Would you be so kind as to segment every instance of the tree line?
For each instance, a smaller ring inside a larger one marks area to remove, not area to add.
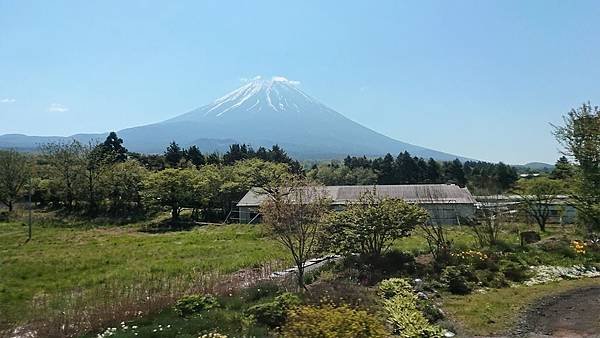
[[[168,207],[174,220],[179,218],[182,209],[190,208],[195,219],[216,220],[225,218],[239,200],[252,186],[263,186],[290,176],[306,177],[321,184],[330,185],[409,184],[426,183],[455,183],[462,186],[469,185],[501,191],[511,186],[516,179],[516,174],[510,166],[480,162],[441,162],[414,157],[405,151],[394,158],[389,154],[381,158],[353,157],[349,156],[342,162],[321,163],[306,171],[298,161],[293,159],[278,144],[268,148],[260,147],[256,150],[245,144],[232,144],[225,153],[202,153],[197,146],[182,147],[175,142],[168,145],[162,154],[146,154],[129,152],[115,132],[111,132],[102,143],[83,144],[77,141],[65,143],[49,143],[41,146],[37,154],[25,154],[10,150],[0,152],[0,199],[11,211],[15,202],[24,197],[25,191],[31,189],[33,202],[38,205],[92,216],[101,215],[117,216],[142,215],[152,210]]]
[[[143,154],[130,152],[125,148],[123,140],[112,131],[104,142],[84,144],[77,141],[65,143],[49,143],[41,146],[39,152],[34,154],[20,153],[14,150],[0,150],[0,201],[12,211],[16,202],[21,201],[30,188],[33,203],[41,206],[89,216],[142,216],[154,210],[169,209],[173,220],[178,220],[184,207],[191,209],[193,219],[222,220],[242,196],[253,186],[261,186],[280,177],[302,173],[301,165],[287,155],[283,149],[276,145],[269,149],[261,147],[255,151],[247,145],[234,144],[223,154],[214,153],[204,154],[194,145],[184,149],[173,141],[162,154]]]
[[[432,158],[428,160],[411,155],[407,152],[402,152],[395,157],[388,153],[384,157],[374,158],[348,156],[342,162],[334,161],[330,163],[315,164],[306,175],[326,185],[359,185],[382,184],[428,184],[453,183],[463,187],[467,186],[474,192],[480,194],[496,194],[504,192],[510,189],[518,179],[516,169],[501,162],[496,164],[478,161],[467,161],[463,163],[458,159],[451,161],[437,161]]]

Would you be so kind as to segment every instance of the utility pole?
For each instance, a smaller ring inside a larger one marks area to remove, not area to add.
[[[30,175],[29,182],[29,186],[28,203],[28,207],[29,211],[28,216],[28,237],[27,241],[30,241],[32,237],[32,179]]]

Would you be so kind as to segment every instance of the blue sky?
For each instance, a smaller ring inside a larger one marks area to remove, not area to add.
[[[586,101],[600,103],[600,25],[600,1],[204,1],[22,1],[0,0],[0,134],[62,135],[113,130],[160,121],[202,106],[241,85],[240,78],[280,75],[300,82],[301,89],[353,120],[402,141],[483,160],[522,163],[532,161],[554,162],[559,155],[550,123],[560,123],[562,114]]]

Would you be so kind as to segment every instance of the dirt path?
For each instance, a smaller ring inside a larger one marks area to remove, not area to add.
[[[594,286],[579,289],[544,298],[537,302],[522,316],[514,333],[515,337],[567,337],[571,338],[592,337],[600,337],[600,286]]]

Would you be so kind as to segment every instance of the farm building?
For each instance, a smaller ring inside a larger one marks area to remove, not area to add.
[[[524,200],[523,196],[517,195],[491,195],[489,196],[475,196],[476,200],[480,203],[481,207],[498,209],[503,210],[514,215],[522,221],[525,221],[529,223],[534,222],[529,216],[525,215],[522,211],[524,204]],[[575,208],[572,204],[569,196],[563,195],[559,195],[548,201],[547,209],[549,214],[548,223],[567,224],[574,223],[577,216],[577,212]]]
[[[418,204],[428,211],[431,216],[431,220],[440,224],[459,224],[461,218],[469,218],[474,215],[476,202],[467,188],[462,188],[453,184],[424,184],[420,185],[396,185],[356,186],[328,186],[324,187],[326,193],[332,201],[332,207],[335,211],[344,209],[345,205],[358,202],[361,195],[369,191],[374,191],[378,196],[402,199],[409,203],[414,203]],[[256,222],[260,218],[259,211],[260,204],[268,197],[260,188],[252,188],[237,204],[239,211],[239,222],[244,223]]]

